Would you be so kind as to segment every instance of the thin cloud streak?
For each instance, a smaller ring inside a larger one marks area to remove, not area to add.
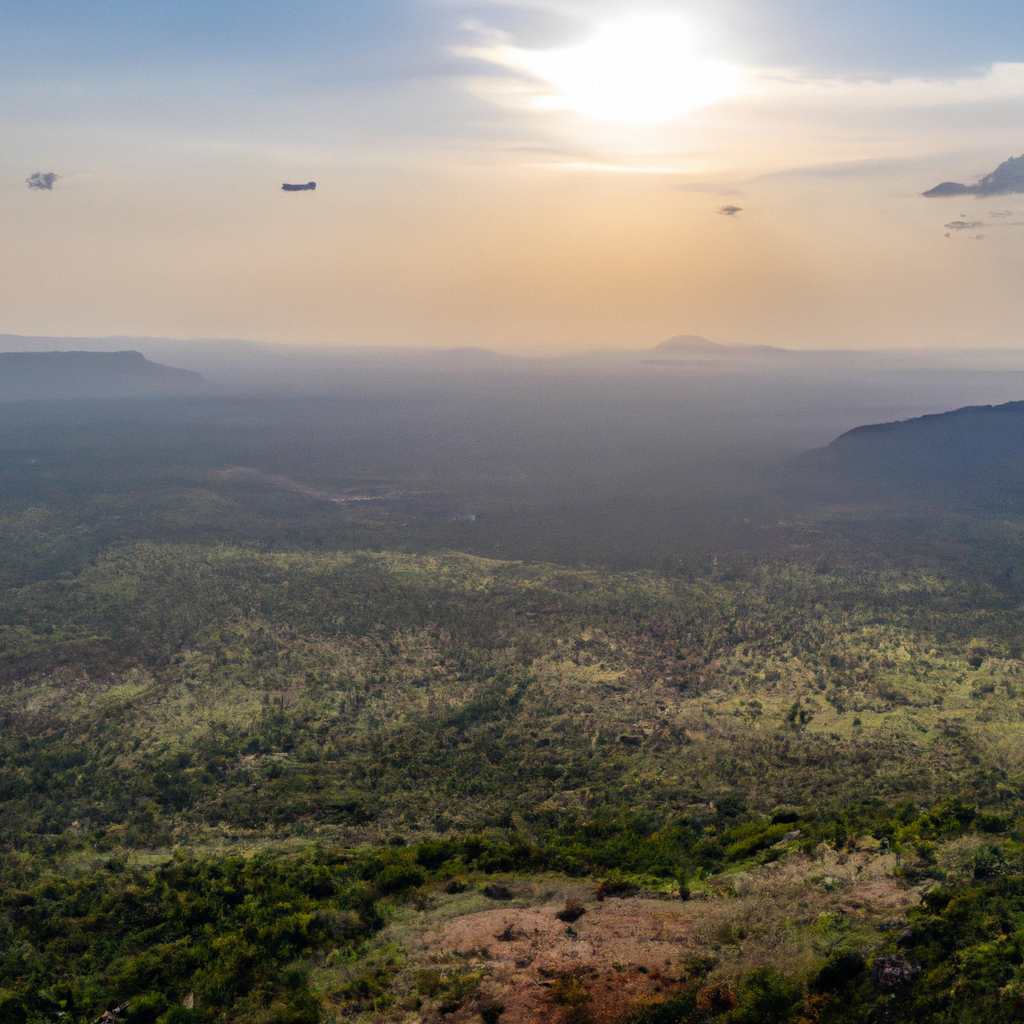
[[[932,78],[898,78],[887,81],[873,80],[824,79],[803,76],[799,71],[760,71],[757,76],[758,87],[752,94],[770,100],[809,103],[837,108],[848,107],[885,109],[954,106],[1024,99],[1024,62],[992,64],[984,75],[946,79]]]

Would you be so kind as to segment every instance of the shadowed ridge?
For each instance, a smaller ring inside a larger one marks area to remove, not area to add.
[[[79,351],[0,352],[0,401],[11,401],[199,394],[205,390],[207,382],[201,374],[152,362],[136,351],[102,352]]]
[[[926,415],[905,420],[859,426],[839,436],[827,446],[826,451],[866,451],[883,447],[927,456],[931,459],[941,459],[961,450],[972,450],[977,457],[992,453],[997,449],[1008,454],[1024,455],[1024,401],[1015,401],[998,405],[969,406],[948,412]]]

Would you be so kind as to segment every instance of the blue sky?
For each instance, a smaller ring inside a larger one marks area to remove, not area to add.
[[[482,344],[536,350],[653,342],[668,334],[695,331],[730,340],[811,346],[832,338],[850,345],[1010,342],[1019,313],[1020,247],[1007,215],[970,240],[940,229],[963,212],[918,194],[943,179],[973,180],[1024,147],[1024,18],[1007,3],[779,1],[639,4],[600,0],[465,3],[453,0],[137,3],[83,0],[33,4],[3,2],[0,71],[5,146],[0,156],[0,265],[7,332],[229,334],[287,341]],[[280,181],[318,179],[316,206],[281,205]],[[25,190],[27,174],[51,170],[61,175],[51,195]],[[742,212],[724,219],[716,213],[727,197]]]
[[[498,25],[530,46],[557,45],[586,32],[586,24],[597,16],[638,8],[636,4],[588,2],[480,4],[418,0],[254,2],[147,3],[88,0],[57,0],[48,4],[0,3],[5,31],[0,41],[5,77],[27,71],[43,75],[86,69],[120,81],[158,69],[175,72],[230,63],[241,72],[292,73],[302,79],[319,77],[336,80],[440,72],[452,67],[443,47],[457,37],[460,22],[473,19]],[[704,15],[710,11],[721,25],[724,52],[757,63],[796,64],[823,74],[884,75],[961,73],[995,62],[1024,59],[1024,21],[1017,6],[1006,3],[983,3],[863,0],[841,4],[803,0],[727,0],[714,4],[684,3],[651,5]]]

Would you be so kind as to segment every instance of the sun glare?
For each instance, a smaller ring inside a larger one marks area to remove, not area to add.
[[[657,124],[718,101],[738,92],[741,86],[740,70],[726,63],[699,57],[695,52],[696,38],[691,25],[677,14],[640,14],[602,25],[584,44],[556,50],[538,51],[501,46],[483,54],[497,63],[531,74],[549,87],[541,94],[532,97],[531,105],[546,109],[565,109],[596,119],[634,125]]]

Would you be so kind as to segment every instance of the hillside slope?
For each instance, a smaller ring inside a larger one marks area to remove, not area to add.
[[[879,472],[909,471],[917,475],[945,475],[1024,458],[1024,400],[995,406],[972,406],[945,413],[924,416],[902,421],[862,426],[846,432],[828,446],[829,452],[874,468]]]
[[[795,463],[796,474],[785,484],[792,490],[791,500],[798,503],[810,499],[868,505],[882,498],[956,509],[1017,514],[1024,505],[1024,400],[993,406],[974,406],[902,421],[860,426],[841,435],[827,447],[808,452]]]

